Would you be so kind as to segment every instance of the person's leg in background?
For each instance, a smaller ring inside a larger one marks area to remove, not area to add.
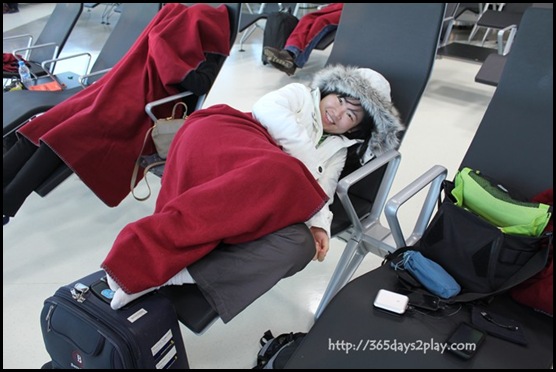
[[[3,156],[3,216],[4,225],[9,221],[9,217],[13,217],[21,207],[28,196],[50,176],[63,162],[48,146],[43,143],[38,147],[22,136]]]
[[[272,65],[289,75],[292,76],[297,68],[302,68],[307,62],[312,51],[327,34],[337,29],[340,20],[343,3],[333,3],[320,10],[315,11],[307,14],[302,17],[294,30],[288,38],[284,48],[280,50],[270,47],[264,47],[264,54]]]

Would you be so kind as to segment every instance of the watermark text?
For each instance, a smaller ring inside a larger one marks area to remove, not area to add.
[[[446,351],[450,350],[467,351],[474,351],[477,345],[473,343],[450,343],[434,341],[434,339],[426,340],[416,340],[412,342],[402,342],[395,339],[391,340],[367,339],[361,339],[354,342],[343,340],[335,340],[328,338],[328,351],[342,352],[346,354],[353,352],[378,351],[385,351],[400,352],[406,354],[410,352],[421,352],[424,354],[431,352],[438,352],[442,354]]]

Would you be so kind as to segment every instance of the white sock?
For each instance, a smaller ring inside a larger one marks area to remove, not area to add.
[[[117,310],[121,308],[132,301],[142,296],[161,287],[153,287],[137,293],[129,294],[125,293],[115,281],[107,274],[107,281],[110,288],[115,292],[111,301],[111,309]],[[190,274],[186,267],[184,268],[165,283],[162,285],[174,285],[191,284],[195,283],[195,281]]]
[[[107,284],[108,284],[111,290],[115,291],[120,288],[120,287],[112,277],[108,274],[106,276],[107,280]]]
[[[153,291],[160,287],[153,287],[137,293],[129,294],[125,293],[120,287],[115,291],[112,299],[110,305],[113,310],[117,310],[121,308],[132,301],[148,293]]]
[[[187,266],[171,278],[164,284],[162,285],[174,285],[191,284],[195,283],[195,281],[188,271]]]

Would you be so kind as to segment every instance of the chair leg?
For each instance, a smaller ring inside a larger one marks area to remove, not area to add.
[[[316,320],[321,314],[330,301],[343,286],[350,280],[365,256],[368,252],[364,249],[360,249],[361,242],[358,240],[352,237],[348,243],[338,263],[330,281],[325,291],[315,314]]]
[[[293,13],[293,15],[299,18],[298,15],[300,9],[301,3],[296,3]]]
[[[489,34],[490,34],[491,28],[487,28],[483,36],[483,37],[482,41],[481,46],[484,46],[484,44]]]
[[[256,22],[244,31],[240,39],[239,45],[240,43],[239,51],[241,52],[245,51],[243,47],[244,42],[250,37],[257,27],[263,28],[258,24],[258,20]],[[260,14],[264,13],[265,8],[267,3],[261,3],[261,4],[257,13]],[[255,14],[249,5],[249,4],[245,3],[246,7],[247,7],[250,14]]]
[[[453,27],[454,23],[454,22],[453,18],[452,20],[448,21],[447,26],[445,30],[445,34],[444,35],[443,40],[440,41],[441,44],[438,46],[441,47],[448,45]]]
[[[246,30],[245,31],[242,35],[240,41],[240,46],[239,51],[244,51],[243,46],[244,42],[250,37],[257,27],[259,27],[257,23],[255,23]]]
[[[476,23],[473,28],[470,33],[470,34],[468,38],[468,42],[471,42],[474,37],[476,34],[480,26],[479,27]]]

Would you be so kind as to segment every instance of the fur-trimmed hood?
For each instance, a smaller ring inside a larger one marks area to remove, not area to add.
[[[387,80],[379,73],[368,68],[361,68],[339,65],[334,65],[323,69],[315,75],[311,87],[326,91],[342,93],[351,97],[358,98],[361,102],[362,106],[373,119],[375,127],[361,160],[362,164],[391,149],[397,149],[399,142],[398,133],[406,129],[400,120],[398,110],[392,105],[390,94],[390,86]]]

